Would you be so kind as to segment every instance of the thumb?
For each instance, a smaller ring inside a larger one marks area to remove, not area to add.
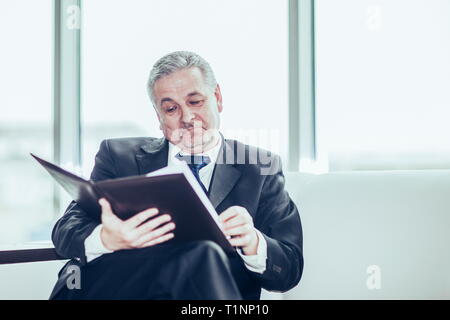
[[[102,214],[102,220],[107,219],[112,219],[117,218],[114,214],[111,207],[110,203],[104,198],[102,198],[97,202],[100,204],[102,211],[101,216]]]
[[[107,211],[111,212],[112,210],[110,204],[105,198],[100,198],[98,202],[102,209],[102,211]]]

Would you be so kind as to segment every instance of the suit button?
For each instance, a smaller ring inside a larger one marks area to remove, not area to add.
[[[282,270],[283,269],[279,266],[275,265],[274,264],[272,268],[273,270],[274,271],[278,273],[280,273]]]

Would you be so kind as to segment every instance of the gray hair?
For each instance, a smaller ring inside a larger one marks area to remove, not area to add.
[[[199,68],[202,74],[206,83],[213,91],[217,85],[217,83],[212,69],[207,61],[197,54],[189,51],[177,51],[168,54],[159,59],[154,65],[151,71],[147,84],[147,91],[154,106],[157,105],[153,92],[156,81],[163,77],[182,69],[186,69],[195,67]]]

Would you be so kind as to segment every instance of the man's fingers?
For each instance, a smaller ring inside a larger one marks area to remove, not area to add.
[[[152,231],[161,225],[166,223],[170,221],[172,217],[168,214],[164,214],[150,220],[141,225],[137,228],[133,230],[134,235],[136,239]]]
[[[225,235],[237,236],[242,235],[248,234],[253,229],[251,225],[249,224],[245,224],[243,225],[229,229],[224,231]]]
[[[244,219],[251,220],[251,217],[246,208],[238,206],[234,206],[229,208],[222,212],[219,216],[220,221],[223,223],[229,220],[233,219],[233,217],[240,216],[244,218]]]
[[[168,233],[164,235],[163,235],[160,237],[147,242],[141,245],[140,248],[141,248],[152,246],[161,243],[165,242],[173,238],[174,236],[174,234],[172,233]]]
[[[223,230],[226,230],[239,226],[249,223],[244,217],[240,216],[235,216],[235,217],[223,223]]]
[[[224,222],[228,220],[237,215],[238,215],[239,212],[236,209],[236,207],[231,207],[223,211],[219,216],[219,218],[221,222]]]
[[[137,228],[137,230],[139,234],[143,234],[153,230],[162,224],[170,221],[172,217],[168,214],[164,214],[159,216],[148,221],[142,225]]]
[[[134,246],[139,247],[145,243],[146,243],[159,237],[175,229],[175,225],[172,221],[171,223],[168,223],[163,226],[159,228],[157,228],[150,232],[141,236],[136,242]]]
[[[157,214],[154,208],[147,210],[140,213],[141,217],[132,221],[129,220],[125,221],[126,225],[121,229],[122,231],[123,237],[127,244],[132,247],[137,247],[137,243],[139,242],[139,238],[146,234],[147,234],[162,224],[170,221],[171,217],[167,214],[159,216],[148,221],[144,223],[137,227],[135,225],[140,221],[146,219],[150,216]],[[136,227],[129,228],[134,225]]]
[[[137,214],[125,221],[125,228],[130,229],[132,229],[138,226],[143,222],[149,218],[156,215],[159,212],[157,208],[150,208],[148,209],[143,211]]]
[[[248,234],[243,236],[229,239],[229,242],[232,246],[237,247],[244,247],[250,244],[251,238],[252,237]]]

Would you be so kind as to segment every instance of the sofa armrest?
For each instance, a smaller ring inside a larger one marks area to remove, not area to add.
[[[19,263],[36,262],[43,261],[62,260],[66,259],[57,254],[54,248],[41,248],[37,249],[30,249],[8,250],[4,250],[0,251],[0,264],[10,264]]]

